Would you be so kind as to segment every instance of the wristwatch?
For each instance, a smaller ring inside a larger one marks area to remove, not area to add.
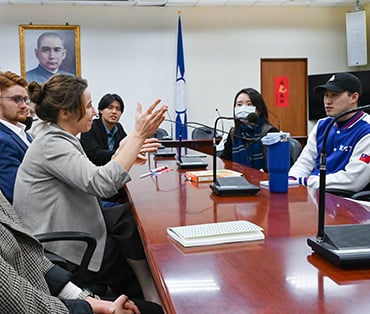
[[[84,300],[89,296],[96,299],[100,300],[100,297],[94,294],[94,293],[87,289],[83,289],[79,294],[77,299]]]

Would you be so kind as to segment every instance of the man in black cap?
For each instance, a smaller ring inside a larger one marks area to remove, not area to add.
[[[342,116],[332,127],[329,132],[326,146],[327,164],[326,188],[331,189],[339,189],[354,192],[364,189],[370,183],[370,116],[362,111],[361,111]],[[314,188],[319,188],[320,156],[323,138],[326,128],[333,119],[344,111],[357,108],[362,91],[361,82],[357,77],[349,73],[339,73],[333,75],[326,83],[315,88],[315,92],[323,94],[323,100],[327,117],[319,120],[314,127],[308,138],[307,144],[302,151],[300,156],[292,167],[289,172],[290,179],[297,179],[299,183]]]

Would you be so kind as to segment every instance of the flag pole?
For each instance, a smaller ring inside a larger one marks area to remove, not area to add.
[[[176,98],[175,102],[176,120],[176,139],[188,139],[187,124],[187,110],[185,92],[186,88],[185,71],[185,67],[183,47],[183,42],[181,20],[181,16],[182,12],[178,10],[178,22],[177,45],[177,58],[176,81]]]

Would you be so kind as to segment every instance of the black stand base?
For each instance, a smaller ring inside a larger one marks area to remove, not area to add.
[[[238,177],[228,177],[218,178],[216,182],[212,183],[210,186],[214,193],[220,196],[237,196],[250,195],[254,195],[259,192],[260,188],[250,183],[242,176]]]
[[[321,242],[316,239],[308,239],[307,242],[314,252],[335,265],[341,268],[370,268],[370,224],[352,224],[350,225],[325,226],[325,233],[323,241]]]
[[[181,160],[177,161],[177,164],[180,169],[203,169],[207,167],[208,165],[208,163],[204,161],[199,158],[182,157]]]

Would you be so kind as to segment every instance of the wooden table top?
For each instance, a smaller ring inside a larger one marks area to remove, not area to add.
[[[129,195],[151,268],[167,313],[365,313],[370,313],[370,270],[341,270],[311,252],[311,248],[307,244],[307,237],[315,237],[317,230],[317,210],[318,192],[301,186],[289,188],[288,193],[271,193],[264,188],[254,196],[232,197],[221,197],[213,195],[207,183],[197,184],[185,180],[185,171],[178,170],[174,159],[161,159],[132,169],[132,180],[128,185]],[[258,241],[189,248],[184,248],[168,237],[165,230],[169,227],[231,220],[247,220],[257,224],[263,228],[266,238],[262,241]],[[365,223],[370,219],[370,206],[362,205],[327,193],[325,223],[332,224]],[[267,174],[232,163],[219,161],[220,167],[241,171],[251,183],[259,185],[259,181],[267,179]],[[153,177],[139,178],[140,174],[147,172],[149,167],[154,168],[165,164],[174,170]],[[209,157],[209,170],[213,166]]]

